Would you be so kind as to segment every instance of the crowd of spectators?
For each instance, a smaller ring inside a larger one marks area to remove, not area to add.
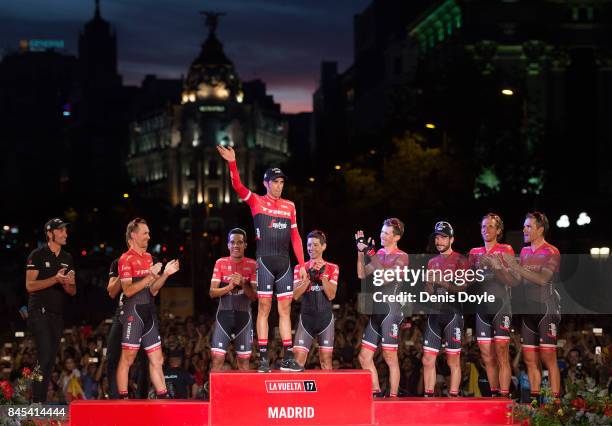
[[[48,403],[66,403],[76,398],[91,399],[109,399],[106,337],[112,320],[108,319],[98,324],[74,326],[65,330],[48,390]],[[161,334],[166,364],[164,370],[169,389],[176,398],[206,399],[208,395],[208,380],[211,362],[210,343],[214,321],[212,315],[201,314],[184,318],[176,317],[168,312],[161,312]],[[612,389],[612,341],[608,333],[600,333],[598,328],[610,331],[612,320],[605,316],[568,316],[563,318],[558,345],[558,355],[564,388],[574,383],[583,383],[590,380],[602,387]],[[422,328],[426,320],[425,315],[414,315],[406,318],[401,327],[398,353],[401,369],[399,396],[423,396],[422,357]],[[360,369],[357,359],[363,331],[368,317],[359,313],[355,303],[347,303],[335,308],[336,322],[333,369]],[[467,317],[461,361],[462,371],[461,396],[491,396],[486,374],[474,337],[470,335],[470,318]],[[0,349],[0,379],[17,380],[25,366],[31,369],[35,366],[35,346],[27,331],[24,336],[5,339]],[[528,401],[529,385],[520,350],[521,345],[518,333],[514,333],[510,347],[513,370],[511,393],[516,400]],[[436,396],[448,395],[450,373],[442,354],[438,358]],[[283,358],[277,327],[270,331],[276,338],[270,338],[269,358],[274,369],[278,369]],[[383,392],[388,392],[388,370],[379,350],[375,357]],[[131,368],[130,397],[144,394],[137,386],[147,386],[148,381],[137,378],[139,368]],[[320,369],[316,342],[305,364],[306,369]],[[234,352],[229,350],[223,369],[236,369]],[[254,371],[257,365],[256,350],[251,359],[251,367]],[[519,330],[519,319],[515,317],[515,330]]]

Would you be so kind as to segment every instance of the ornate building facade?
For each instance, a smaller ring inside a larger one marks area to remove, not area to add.
[[[209,30],[208,36],[201,47],[201,51],[190,67],[177,102],[169,102],[162,106],[141,113],[130,125],[130,139],[127,164],[130,179],[142,195],[165,200],[173,206],[196,206],[215,208],[237,201],[230,185],[228,170],[216,150],[216,145],[232,146],[236,151],[241,175],[246,185],[256,189],[266,168],[283,163],[288,158],[288,123],[281,115],[280,108],[266,92],[265,84],[260,81],[242,82],[232,62],[226,55],[216,33],[220,14],[206,11],[206,24]]]

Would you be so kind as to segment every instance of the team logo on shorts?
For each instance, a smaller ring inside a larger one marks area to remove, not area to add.
[[[461,343],[461,330],[459,327],[455,327],[454,330],[454,334],[452,338],[453,342],[457,343]]]
[[[501,322],[500,328],[505,331],[508,331],[510,327],[510,318],[508,315],[504,315],[502,319],[502,324]]]
[[[397,324],[395,323],[391,325],[393,326],[392,327],[390,335],[391,338],[397,338],[398,336],[399,328]]]
[[[555,323],[551,323],[549,326],[549,332],[548,336],[554,338],[558,337],[557,336],[557,328]]]

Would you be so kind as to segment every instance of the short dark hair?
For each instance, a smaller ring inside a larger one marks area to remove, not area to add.
[[[487,218],[489,218],[496,221],[497,225],[497,229],[500,230],[500,235],[496,238],[500,239],[503,235],[504,231],[504,225],[503,221],[500,216],[494,213],[490,212],[488,213],[482,217],[481,222]]]
[[[228,241],[230,240],[231,236],[231,235],[235,234],[242,235],[245,241],[246,241],[247,237],[246,231],[240,228],[232,228],[228,233]]]
[[[144,219],[140,218],[136,218],[131,221],[128,224],[126,228],[126,243],[129,248],[129,241],[131,238],[131,233],[137,231],[139,225],[146,225],[147,223]]]
[[[307,239],[311,238],[315,238],[319,239],[320,243],[325,245],[327,241],[325,233],[323,231],[317,230],[316,229],[308,233],[307,238]]]
[[[404,230],[404,224],[400,219],[396,218],[389,218],[384,221],[383,226],[389,226],[393,228],[394,235],[403,236]]]
[[[543,235],[547,234],[549,230],[549,222],[546,215],[543,213],[537,211],[526,214],[526,218],[535,220],[537,227],[543,227],[544,231]]]

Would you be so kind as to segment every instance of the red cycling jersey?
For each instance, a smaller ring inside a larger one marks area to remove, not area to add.
[[[146,252],[139,254],[135,249],[130,249],[119,258],[118,266],[120,279],[131,279],[133,283],[142,280],[149,274],[149,270],[153,264],[152,256]],[[124,302],[139,303],[153,303],[154,299],[148,288],[144,288],[137,293],[128,298],[126,297]]]
[[[288,256],[289,241],[291,241],[295,255],[301,267],[304,263],[304,257],[301,237],[297,228],[296,210],[293,202],[281,198],[275,199],[268,195],[261,196],[252,192],[241,183],[236,161],[228,162],[230,171],[231,183],[238,196],[250,206],[254,222],[257,244],[257,257],[270,256]]]
[[[229,257],[223,257],[216,261],[213,272],[212,281],[229,284],[230,276],[235,273],[239,273],[243,279],[242,285],[256,285],[257,281],[257,273],[256,275],[257,264],[255,260],[245,257],[239,262],[235,262]],[[243,287],[239,286],[229,293],[220,298],[219,306],[218,310],[233,310],[246,311],[250,310],[250,301],[244,293]]]

